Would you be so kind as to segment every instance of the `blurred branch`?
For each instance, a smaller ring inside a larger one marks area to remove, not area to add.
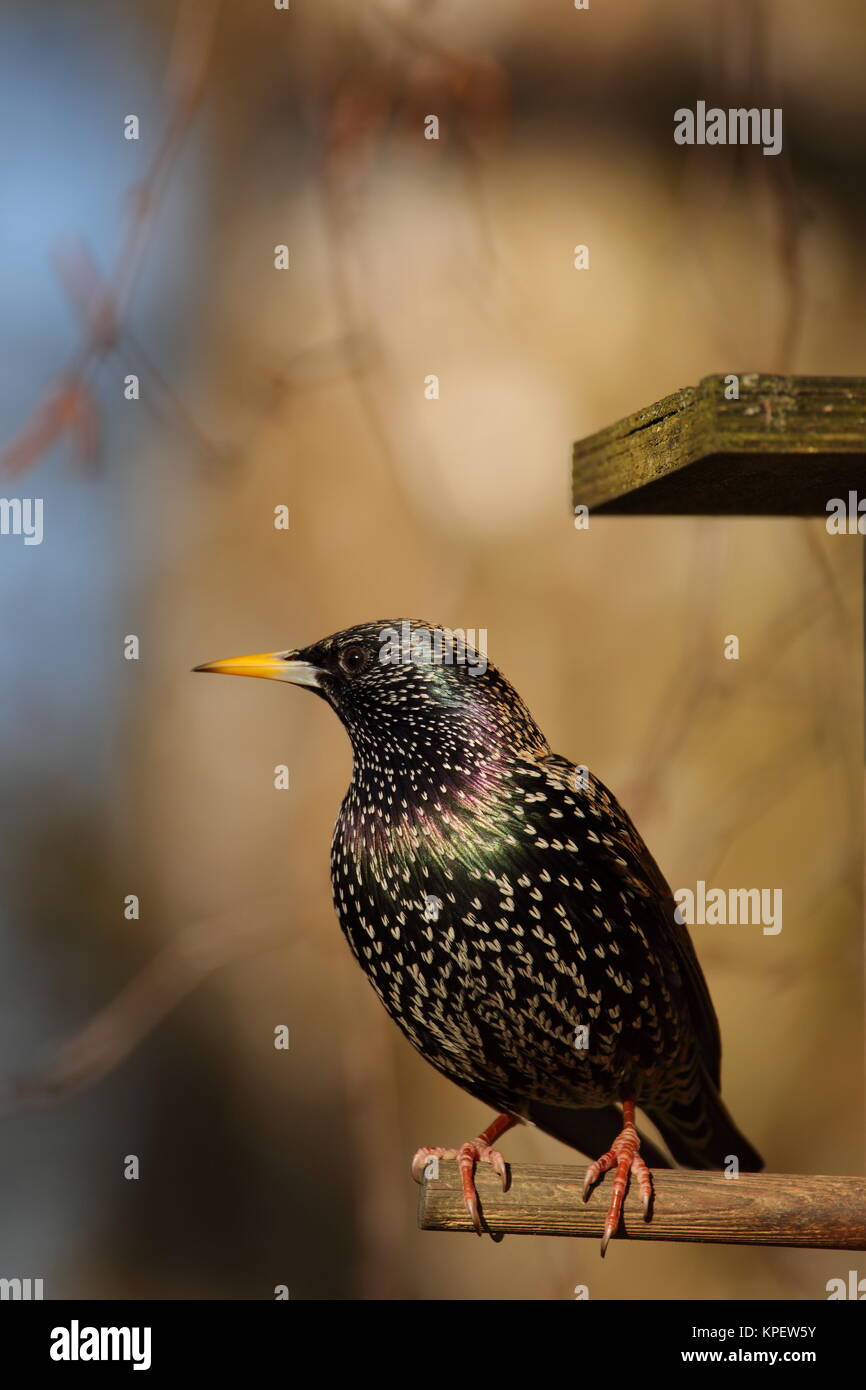
[[[715,232],[738,179],[749,175],[759,192],[763,188],[775,225],[775,254],[782,294],[782,318],[771,360],[761,364],[765,369],[791,373],[801,337],[804,295],[802,249],[804,217],[788,146],[784,142],[781,151],[771,158],[764,158],[760,151],[734,146],[713,151],[713,175],[709,175],[704,151],[694,148],[690,160],[692,238],[709,280],[707,235]],[[780,107],[770,71],[770,39],[765,0],[736,0],[733,16],[729,7],[715,11],[709,46],[709,66],[704,80],[708,91],[720,91],[719,104],[729,107]],[[718,333],[726,355],[746,356],[740,339],[732,329],[726,280],[710,286],[717,315]],[[747,345],[755,366],[755,346]],[[758,229],[755,240],[766,233]]]
[[[507,112],[508,80],[505,71],[492,55],[464,53],[440,42],[411,8],[401,10],[375,0],[369,11],[395,43],[400,56],[378,52],[372,61],[352,64],[335,85],[325,112],[321,168],[325,220],[332,253],[334,296],[345,330],[347,365],[371,434],[389,470],[395,490],[411,515],[413,505],[376,385],[365,373],[371,351],[380,356],[378,338],[367,307],[366,282],[357,263],[355,203],[386,137],[401,126],[420,140],[426,114],[454,115],[447,128],[466,176],[468,191],[474,195],[486,266],[493,262],[492,236],[479,190],[480,157],[484,144],[502,135]],[[361,280],[360,293],[352,280]]]
[[[393,1025],[371,992],[362,1004],[357,994],[354,962],[350,972],[341,972],[343,1017],[353,1019],[353,1027],[347,1031],[341,1048],[346,1102],[346,1120],[351,1148],[356,1197],[357,1279],[357,1296],[365,1300],[398,1298],[401,1290],[401,1264],[405,1256],[405,1211],[394,1197],[393,1167],[382,1156],[400,1154],[404,1147],[400,1123],[400,1096],[392,1045]]]
[[[759,167],[765,179],[776,217],[778,260],[784,307],[778,346],[774,363],[776,371],[791,373],[800,337],[803,313],[803,290],[801,244],[802,240],[802,219],[791,158],[787,147],[783,144],[779,154],[769,159],[763,159]],[[763,104],[777,105],[769,64],[769,37],[765,0],[750,0],[751,16],[749,54],[750,61],[749,86],[752,91],[763,94]]]
[[[22,428],[0,452],[0,468],[10,473],[22,473],[64,436],[71,438],[75,454],[82,463],[92,464],[97,457],[99,441],[99,408],[87,379],[94,365],[120,345],[123,325],[153,233],[154,226],[173,167],[201,99],[221,0],[181,0],[170,46],[165,83],[169,112],[165,127],[143,178],[130,190],[128,225],[111,271],[104,281],[81,244],[74,256],[59,257],[59,271],[66,290],[83,321],[82,336],[67,365]],[[190,428],[189,418],[171,394],[172,411]],[[164,398],[169,388],[160,379]],[[192,425],[200,441],[204,436]]]
[[[205,919],[180,931],[102,1010],[58,1048],[52,1059],[32,1075],[13,1081],[10,1088],[12,1102],[55,1100],[100,1081],[127,1059],[143,1039],[192,991],[219,968],[262,951],[284,949],[297,943],[287,941],[284,925],[261,924],[262,905],[258,905],[253,922],[238,923],[237,914]],[[284,906],[284,898],[274,898],[274,906]]]

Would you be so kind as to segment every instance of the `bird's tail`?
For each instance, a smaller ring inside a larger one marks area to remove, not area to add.
[[[724,1105],[716,1088],[707,1077],[696,1096],[688,1101],[674,1103],[663,1111],[644,1106],[646,1113],[658,1128],[678,1164],[697,1169],[722,1169],[728,1166],[732,1157],[736,1158],[740,1172],[757,1172],[764,1167],[763,1159],[740,1132]]]

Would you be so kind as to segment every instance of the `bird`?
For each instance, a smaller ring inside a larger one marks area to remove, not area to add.
[[[720,1027],[693,944],[661,870],[616,796],[586,767],[554,753],[520,695],[477,645],[474,630],[450,629],[411,618],[356,624],[305,647],[206,662],[195,671],[266,678],[304,687],[331,706],[349,736],[353,760],[351,779],[335,824],[330,861],[334,907],[348,945],[388,1013],[414,1047],[434,1068],[496,1114],[479,1136],[456,1147],[422,1146],[412,1159],[412,1175],[421,1182],[431,1158],[458,1161],[464,1205],[478,1234],[485,1230],[475,1182],[478,1163],[489,1164],[507,1187],[510,1171],[496,1142],[514,1125],[531,1124],[592,1159],[582,1193],[587,1201],[604,1174],[613,1170],[601,1255],[621,1224],[624,1195],[634,1178],[646,1220],[652,1217],[652,1166],[671,1166],[664,1152],[637,1129],[637,1107],[657,1127],[675,1163],[690,1168],[759,1171],[763,1160],[735,1125],[722,1100]]]

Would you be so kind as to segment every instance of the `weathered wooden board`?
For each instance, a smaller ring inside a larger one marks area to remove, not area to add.
[[[586,505],[591,511],[642,514],[765,515],[825,515],[828,498],[846,497],[852,488],[866,496],[866,378],[783,376],[747,373],[739,375],[739,400],[725,399],[726,377],[717,374],[668,397],[575,444],[573,456],[573,503]]]

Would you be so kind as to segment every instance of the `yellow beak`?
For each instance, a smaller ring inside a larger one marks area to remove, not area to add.
[[[325,673],[312,664],[300,659],[297,651],[287,651],[252,654],[220,660],[196,666],[195,671],[263,678],[285,681],[296,685],[318,688],[320,684],[319,677]]]

